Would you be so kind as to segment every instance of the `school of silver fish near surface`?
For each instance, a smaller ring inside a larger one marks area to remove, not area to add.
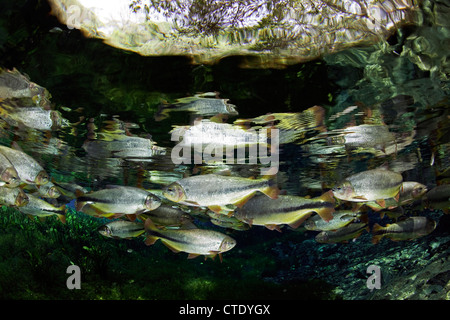
[[[438,185],[430,189],[422,183],[407,180],[405,173],[413,162],[410,151],[401,153],[413,142],[416,131],[395,131],[384,121],[382,106],[352,106],[339,113],[328,115],[322,106],[314,106],[301,112],[268,114],[250,119],[238,119],[238,108],[214,93],[205,93],[163,104],[155,116],[155,121],[168,120],[173,112],[190,112],[195,120],[187,126],[174,125],[171,133],[181,139],[173,140],[173,147],[161,147],[150,136],[141,136],[131,133],[136,126],[113,117],[103,122],[100,129],[93,119],[80,118],[78,123],[70,123],[59,110],[53,110],[50,93],[16,70],[0,69],[0,205],[15,208],[24,214],[41,218],[56,215],[63,223],[70,203],[77,211],[94,217],[112,219],[98,230],[103,236],[118,239],[144,238],[146,244],[151,245],[159,240],[174,252],[186,252],[191,259],[200,255],[213,258],[239,245],[227,230],[250,232],[254,228],[263,227],[281,232],[302,228],[317,232],[316,241],[322,243],[337,243],[353,240],[366,231],[372,233],[372,243],[378,243],[383,237],[396,241],[412,240],[429,234],[436,228],[436,221],[419,214],[426,208],[440,210],[447,214],[450,207],[450,186],[445,176],[446,168],[438,167],[438,150],[432,151],[430,166],[443,173]],[[305,166],[303,176],[309,193],[301,194],[291,188],[289,174],[279,168],[296,166],[283,158],[283,152],[288,145],[294,145],[305,152],[310,163]],[[86,136],[82,148],[86,153],[75,152],[78,148],[63,139],[69,135],[86,129]],[[239,149],[265,151],[253,156],[244,151],[235,163],[216,154],[233,154]],[[378,223],[371,225],[369,216],[374,213],[390,217],[392,222],[383,226]],[[102,178],[123,175],[124,185],[101,185]],[[328,129],[327,125],[347,116],[352,122],[338,128]],[[82,173],[96,181],[76,181],[73,176],[63,176],[65,172]],[[181,162],[174,148],[192,148],[194,154],[184,154]],[[222,229],[197,227],[198,220],[207,221]],[[363,163],[365,167],[355,168],[348,165],[350,159]],[[262,176],[260,169],[271,165],[273,170]],[[407,101],[407,97],[399,96],[392,104]],[[438,134],[439,125],[426,128]],[[280,157],[274,162],[265,161],[276,154]],[[147,182],[160,187],[145,188]],[[275,129],[276,135],[262,134]],[[205,161],[205,151],[212,157]]]

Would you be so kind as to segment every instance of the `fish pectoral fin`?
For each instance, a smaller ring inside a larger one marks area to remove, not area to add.
[[[360,200],[364,200],[367,201],[367,198],[363,196],[353,196],[352,199]]]
[[[215,259],[216,255],[219,255],[220,260],[222,263],[222,256],[220,251],[209,251],[210,254],[209,255],[205,255],[205,260],[209,257],[213,260]]]

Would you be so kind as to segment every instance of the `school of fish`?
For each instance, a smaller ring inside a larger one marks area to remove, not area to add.
[[[81,119],[73,124],[51,105],[49,92],[16,70],[0,69],[0,115],[1,119],[0,152],[0,205],[12,207],[28,216],[42,218],[56,215],[63,223],[70,203],[75,210],[93,217],[111,219],[97,230],[103,236],[120,240],[142,238],[148,246],[159,240],[172,251],[188,253],[188,259],[200,256],[215,258],[239,245],[233,237],[233,233],[261,227],[282,232],[301,227],[317,233],[315,238],[318,243],[339,243],[354,240],[365,231],[371,232],[374,245],[386,238],[396,241],[415,239],[430,234],[438,223],[428,217],[414,214],[425,209],[448,211],[450,207],[450,185],[445,181],[429,190],[426,185],[415,181],[405,181],[402,166],[391,168],[382,164],[389,156],[395,156],[408,145],[408,134],[392,132],[378,115],[356,113],[359,107],[353,106],[328,118],[331,122],[343,115],[353,113],[365,120],[363,124],[350,123],[344,128],[327,130],[326,110],[316,105],[301,112],[267,114],[249,119],[236,119],[232,124],[225,121],[238,115],[237,107],[218,97],[218,93],[206,93],[162,103],[153,120],[157,123],[169,120],[172,112],[189,112],[195,119],[192,125],[184,126],[174,125],[172,133],[184,137],[180,145],[204,152],[205,148],[245,148],[261,142],[261,137],[254,137],[255,130],[266,128],[279,129],[278,146],[270,136],[264,136],[266,148],[276,153],[275,148],[293,144],[308,152],[319,168],[334,165],[335,175],[323,175],[320,187],[310,187],[311,193],[301,194],[286,187],[288,178],[284,172],[261,176],[255,163],[230,164],[224,161],[196,164],[190,167],[172,164],[168,159],[170,148],[160,146],[149,136],[135,135],[130,132],[137,126],[113,117],[104,121],[101,130],[93,119]],[[126,178],[123,185],[92,183],[62,176],[61,172],[87,172],[87,176],[101,177],[107,168],[114,168],[102,177],[113,176],[132,163],[140,176]],[[82,125],[87,131],[82,148],[85,152],[84,158],[76,154],[76,146],[72,146],[57,133],[80,131]],[[383,162],[372,161],[362,170],[351,170],[342,163],[360,154],[370,154]],[[388,217],[393,221],[383,226],[376,222],[371,225],[369,217],[375,214],[381,218]],[[157,175],[158,160],[162,157],[168,174]],[[146,179],[160,188],[147,188],[143,186]],[[199,223],[207,221],[214,228],[198,227]],[[52,157],[50,163],[39,156]]]

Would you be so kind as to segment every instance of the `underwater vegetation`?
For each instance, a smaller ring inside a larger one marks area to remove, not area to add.
[[[98,39],[89,39],[48,15],[49,5],[42,0],[24,3],[5,3],[0,45],[0,297],[10,299],[324,299],[448,299],[450,266],[448,262],[450,190],[449,177],[448,52],[448,27],[440,17],[439,3],[424,2],[418,12],[424,20],[400,28],[387,41],[343,50],[306,63],[289,65],[285,69],[240,67],[243,57],[230,56],[212,65],[196,65],[181,57],[145,57],[109,47]],[[69,266],[81,269],[80,289],[68,288]],[[368,269],[381,272],[376,284],[370,283]],[[24,33],[14,34],[11,19],[17,19]]]

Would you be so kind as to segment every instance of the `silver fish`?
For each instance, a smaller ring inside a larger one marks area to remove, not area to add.
[[[21,181],[22,181],[28,184],[34,184],[41,185],[45,184],[49,182],[49,177],[47,173],[41,165],[34,159],[32,157],[21,151],[10,148],[4,146],[0,146],[0,153],[6,157],[16,170]]]

